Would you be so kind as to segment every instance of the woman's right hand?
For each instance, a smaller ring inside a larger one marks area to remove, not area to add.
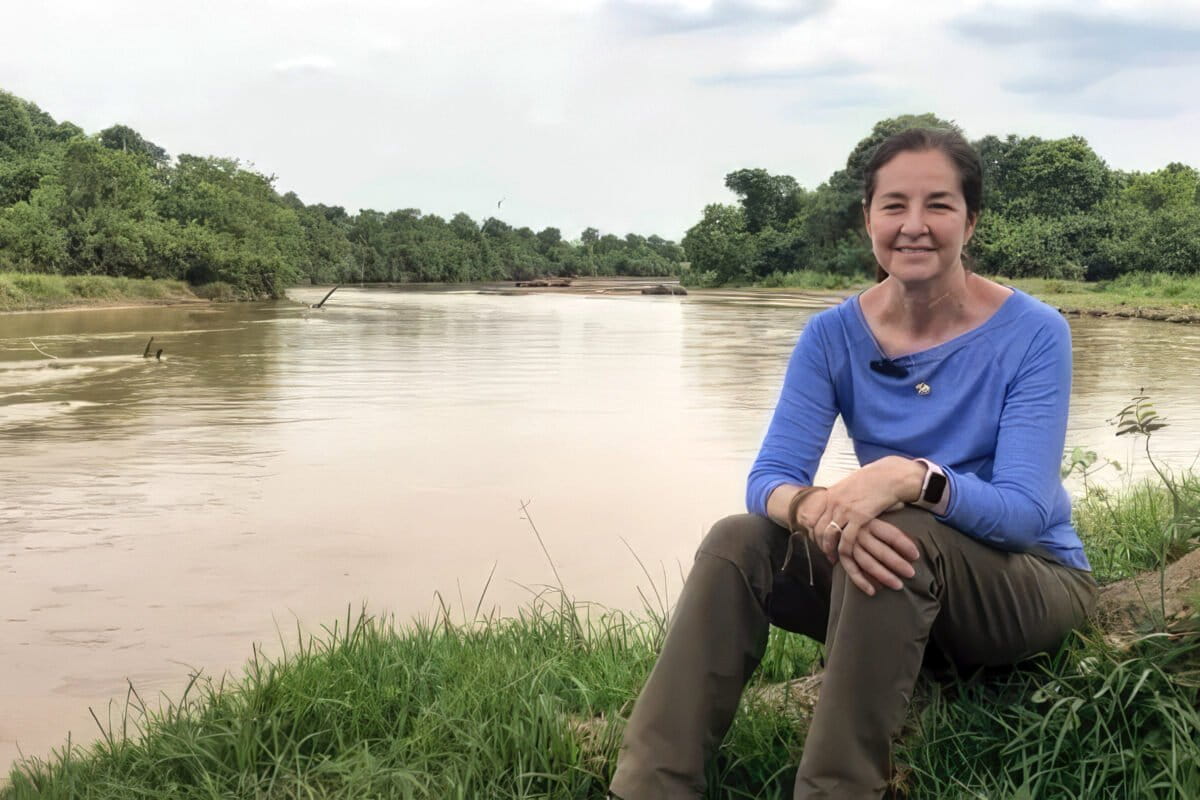
[[[852,564],[843,566],[852,582],[866,594],[873,595],[877,585],[900,590],[903,579],[911,577],[916,573],[910,563],[919,559],[919,552],[914,542],[896,526],[876,518],[864,524],[858,531],[851,557]],[[812,542],[826,554],[832,564],[838,561],[838,533],[835,527],[822,532],[814,529],[815,524],[826,513],[828,490],[812,492],[802,499],[797,510],[799,521],[809,528]]]
[[[869,595],[874,595],[876,584],[896,590],[903,588],[903,579],[913,577],[916,573],[911,563],[919,559],[920,553],[915,543],[897,527],[876,517],[860,528],[849,560],[853,562],[852,568],[842,564],[848,576],[857,587]]]

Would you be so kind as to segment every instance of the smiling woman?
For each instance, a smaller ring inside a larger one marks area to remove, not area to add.
[[[863,197],[865,220],[881,275],[880,283],[811,319],[792,356],[777,407],[747,483],[747,513],[720,520],[704,540],[683,589],[662,653],[629,719],[611,793],[626,800],[702,796],[706,762],[732,722],[744,686],[763,656],[771,623],[824,642],[827,668],[796,778],[795,798],[880,798],[890,779],[890,742],[897,735],[922,664],[966,670],[1009,663],[1056,648],[1094,605],[1096,587],[1070,516],[1070,502],[1057,471],[1065,437],[1071,368],[1070,330],[1057,311],[1019,292],[967,272],[961,255],[979,217],[982,189],[980,159],[961,136],[949,130],[913,129],[885,139],[866,164]],[[812,483],[838,415],[853,441],[860,468],[827,488]]]
[[[961,267],[962,251],[972,236],[981,211],[982,173],[978,155],[965,141],[949,132],[918,128],[891,137],[874,153],[867,167],[867,179],[864,188],[864,218],[877,264],[877,280],[883,281],[891,271],[894,254],[920,257],[940,253],[942,259],[950,258]],[[954,270],[952,263],[941,271]],[[903,258],[897,266],[904,267]]]

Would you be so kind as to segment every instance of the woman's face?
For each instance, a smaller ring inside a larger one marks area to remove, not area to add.
[[[901,152],[881,167],[876,174],[874,196],[865,211],[866,225],[875,257],[890,276],[903,283],[917,283],[939,278],[961,268],[961,251],[973,232],[976,220],[969,219],[958,172],[947,156],[939,150]]]

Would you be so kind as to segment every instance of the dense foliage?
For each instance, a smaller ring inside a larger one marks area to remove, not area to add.
[[[277,295],[285,286],[300,282],[505,280],[551,275],[667,275],[685,272],[687,282],[700,285],[760,282],[766,285],[807,285],[803,275],[867,277],[875,265],[862,225],[861,188],[863,169],[874,148],[890,134],[915,125],[957,127],[928,113],[882,120],[851,150],[846,165],[815,189],[805,189],[793,178],[750,167],[727,174],[725,184],[739,198],[736,204],[709,204],[679,245],[657,236],[618,236],[587,227],[576,241],[567,241],[558,228],[515,228],[492,216],[479,222],[461,212],[449,220],[411,208],[388,212],[304,203],[294,193],[278,194],[273,180],[231,159],[185,155],[175,158],[128,126],[115,125],[90,137],[70,122],[59,123],[35,105],[0,90],[0,271],[185,279],[194,285],[217,284],[243,296]],[[974,142],[985,169],[984,213],[969,249],[979,271],[1016,278],[1108,280],[1132,273],[1159,272],[1193,275],[1200,271],[1200,171],[1176,162],[1149,173],[1114,171],[1078,136],[1061,139],[988,135]]]
[[[990,135],[972,143],[984,165],[984,210],[970,250],[980,272],[1015,277],[1106,280],[1137,272],[1200,273],[1200,172],[1178,162],[1149,173],[1114,171],[1078,136],[1055,140],[1010,135],[1003,139]],[[805,189],[789,176],[773,175],[762,169],[742,169],[726,175],[726,186],[738,196],[738,203],[707,205],[699,222],[688,231],[682,243],[692,267],[690,281],[702,285],[756,281],[771,285],[794,285],[783,276],[797,271],[861,277],[874,273],[874,260],[862,227],[861,192],[863,169],[874,148],[889,135],[912,126],[958,127],[931,114],[883,119],[850,153],[846,165],[814,190]]]
[[[603,234],[588,227],[577,242],[567,242],[556,227],[537,232],[492,218],[477,222],[463,212],[448,220],[412,209],[384,212],[366,209],[352,215],[339,206],[305,205],[294,193],[278,194],[273,180],[231,159],[185,155],[172,159],[164,149],[125,125],[115,125],[90,137],[70,122],[57,122],[34,104],[0,90],[0,271],[183,279],[195,285],[227,285],[215,295],[276,296],[288,285],[300,282],[496,280],[550,275],[662,275],[678,273],[683,256],[680,246],[656,236]]]

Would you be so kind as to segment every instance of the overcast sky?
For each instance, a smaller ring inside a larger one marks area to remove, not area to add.
[[[878,119],[929,110],[962,126],[968,134],[1083,135],[1114,168],[1151,170],[1174,160],[1200,165],[1200,0],[1001,0],[413,0],[208,0],[194,4],[138,0],[6,4],[0,86],[93,133],[121,121],[171,152],[238,157],[311,202],[385,210],[412,207],[447,217],[462,209],[477,219],[494,213],[517,226],[556,226],[572,239],[586,226],[679,239],[708,202],[729,202],[722,176],[745,166],[793,175],[807,188],[825,180]]]

